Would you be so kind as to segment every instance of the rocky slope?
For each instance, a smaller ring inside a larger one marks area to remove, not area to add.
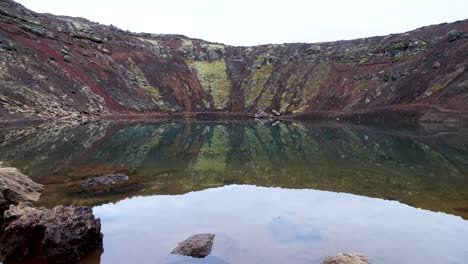
[[[240,113],[251,115],[294,115],[302,117],[385,118],[400,119],[404,117],[421,121],[467,121],[468,101],[468,75],[467,66],[468,44],[468,20],[421,28],[407,33],[345,41],[309,44],[302,43],[248,47],[236,47],[175,35],[161,35],[126,32],[112,26],[101,25],[84,19],[35,13],[10,0],[0,0],[0,116],[3,121],[30,118],[75,118],[79,116],[188,113],[205,112]]]

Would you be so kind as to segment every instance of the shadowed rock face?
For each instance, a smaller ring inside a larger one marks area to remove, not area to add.
[[[84,19],[35,13],[10,0],[0,0],[0,114],[2,120],[22,118],[75,118],[90,116],[140,113],[163,114],[178,112],[239,112],[253,115],[262,111],[272,115],[300,114],[301,118],[350,118],[399,120],[403,116],[410,120],[429,121],[465,121],[468,107],[468,75],[466,69],[468,20],[421,28],[407,33],[345,41],[309,44],[302,43],[248,47],[236,47],[175,35],[138,34],[124,31],[114,27],[97,24]]]
[[[7,210],[10,205],[16,205],[22,202],[37,202],[43,190],[43,186],[33,181],[27,176],[20,173],[18,169],[9,167],[0,167],[0,216],[3,216],[3,212]]]
[[[22,209],[23,214],[9,224],[0,238],[0,256],[4,259],[4,263],[76,263],[84,256],[88,254],[99,246],[102,242],[101,225],[99,219],[95,219],[91,208],[68,206],[58,206],[52,209],[32,209],[26,210]]]

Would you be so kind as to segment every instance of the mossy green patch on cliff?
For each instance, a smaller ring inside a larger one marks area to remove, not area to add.
[[[293,113],[297,113],[305,111],[309,107],[308,102],[319,90],[324,81],[328,78],[332,66],[328,63],[321,63],[323,64],[318,64],[309,76],[305,84],[299,91],[296,97],[300,99],[297,104],[292,105],[290,109]]]
[[[257,105],[257,106],[262,105],[267,105],[269,100],[271,105],[272,95],[262,94],[265,85],[269,79],[273,70],[273,64],[265,65],[259,69],[254,71],[251,78],[251,85],[247,86],[244,92],[245,98],[245,103],[247,107],[252,107],[256,100],[261,96]],[[260,109],[262,108],[256,107]]]
[[[289,77],[286,82],[286,90],[282,93],[280,103],[280,113],[288,112],[291,106],[300,102],[300,98],[297,98],[296,96],[301,88],[303,84],[303,79],[305,78],[307,71],[306,65],[300,65],[296,68],[293,68],[296,64],[294,63],[289,63],[287,67],[286,67],[288,72],[291,68],[294,69]]]
[[[213,109],[221,110],[225,108],[228,100],[231,84],[228,78],[226,71],[226,65],[224,60],[219,60],[217,61],[208,62],[206,61],[187,61],[190,68],[196,72],[199,81],[206,95],[209,99],[209,101],[205,103],[205,107]]]
[[[167,110],[167,108],[165,104],[165,102],[161,96],[158,89],[152,86],[147,79],[144,74],[140,67],[136,65],[130,57],[129,56],[128,60],[130,63],[131,69],[128,74],[129,74],[133,82],[135,82],[140,88],[145,90],[149,92],[152,96],[152,100],[156,106],[160,108],[160,109]]]
[[[434,92],[445,88],[445,87],[453,81],[465,71],[465,67],[461,67],[447,76],[448,77],[434,85],[431,90]]]

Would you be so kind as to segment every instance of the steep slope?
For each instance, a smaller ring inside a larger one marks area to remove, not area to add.
[[[408,118],[426,121],[467,121],[468,101],[468,74],[467,70],[468,40],[468,20],[422,28],[407,33],[345,41],[310,44],[302,43],[248,47],[236,47],[175,35],[161,35],[125,32],[112,26],[106,26],[83,19],[35,13],[10,0],[0,0],[0,117],[4,120],[39,118],[43,119],[101,115],[190,113],[203,112],[242,113],[259,116],[276,115],[306,118],[318,117],[369,118]]]

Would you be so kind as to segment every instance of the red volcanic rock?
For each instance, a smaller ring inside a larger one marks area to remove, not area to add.
[[[253,117],[257,113],[273,114],[277,118],[293,117],[346,119],[391,121],[400,120],[435,122],[468,122],[468,72],[466,68],[468,41],[468,20],[425,27],[401,34],[323,43],[300,43],[246,47],[235,47],[177,35],[137,34],[92,22],[85,19],[35,13],[12,1],[0,1],[0,116],[2,121],[20,119],[94,118],[104,115],[170,115],[175,113],[192,114],[200,113],[207,114],[219,113],[242,114]],[[385,118],[388,112],[391,118]]]
[[[0,240],[0,254],[4,259],[4,263],[75,263],[95,249],[102,243],[101,225],[99,219],[95,219],[91,208],[78,207],[72,206],[58,206],[50,210],[42,209],[23,210],[24,214],[18,217],[7,226]]]

